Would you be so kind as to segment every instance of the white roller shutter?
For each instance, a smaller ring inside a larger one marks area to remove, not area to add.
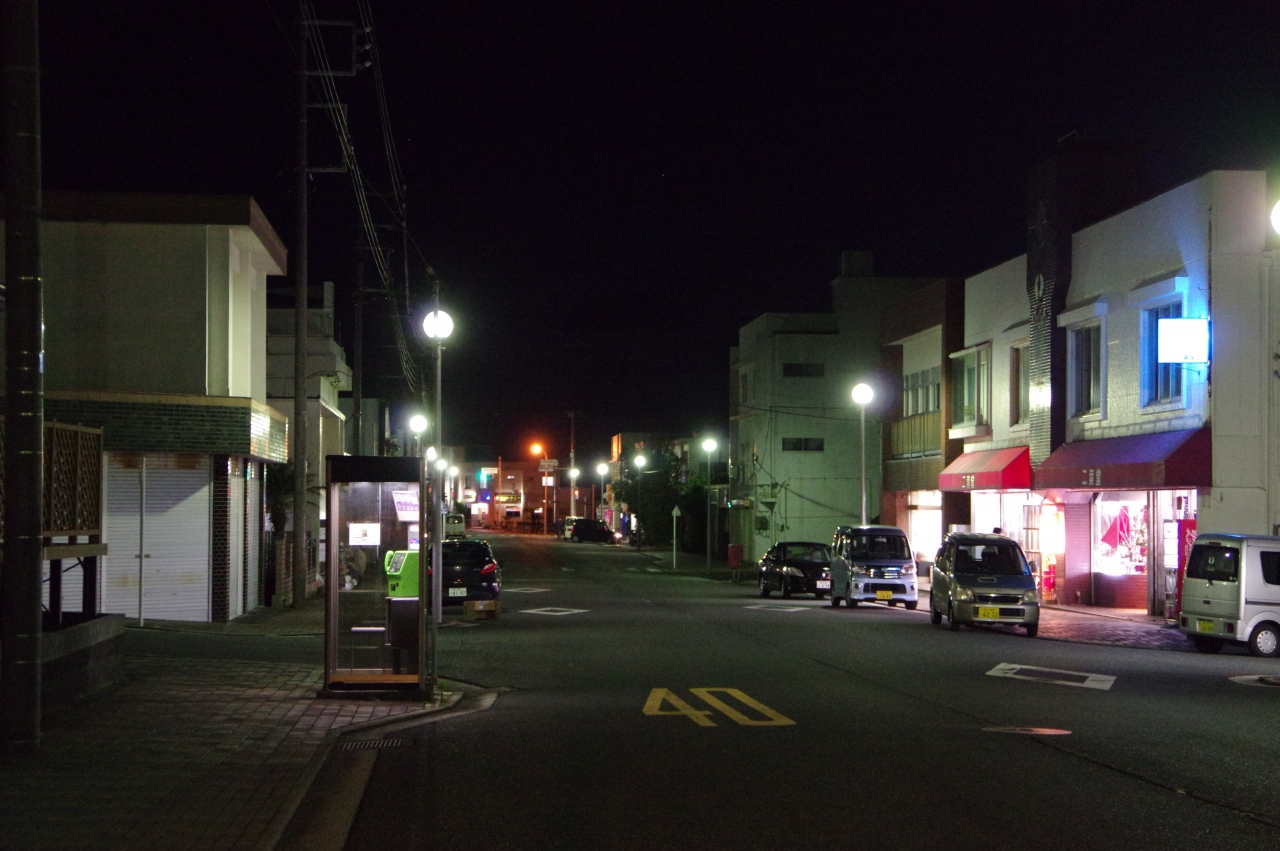
[[[250,460],[246,462],[247,470],[246,493],[246,568],[247,574],[246,611],[251,611],[260,605],[260,590],[261,574],[260,565],[263,524],[262,517],[262,463]]]
[[[146,454],[145,550],[143,615],[147,618],[198,621],[210,621],[210,462],[208,456]],[[106,532],[110,553],[105,559],[105,589],[103,610],[138,617],[138,561],[141,454],[108,453],[107,471]]]

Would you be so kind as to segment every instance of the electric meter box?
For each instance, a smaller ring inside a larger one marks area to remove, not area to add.
[[[393,598],[417,598],[419,594],[419,552],[414,550],[405,550],[401,551],[387,551],[384,564],[387,580],[387,596]]]

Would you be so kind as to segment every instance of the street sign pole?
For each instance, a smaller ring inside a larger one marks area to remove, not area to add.
[[[679,506],[674,506],[672,510],[673,529],[672,544],[672,563],[673,571],[677,570],[677,528],[678,518],[682,515]]]

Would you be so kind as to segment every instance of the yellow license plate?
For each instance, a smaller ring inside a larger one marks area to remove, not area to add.
[[[1000,616],[1000,611],[998,607],[979,607],[977,611],[977,617],[984,618],[998,619]]]
[[[1211,620],[1197,620],[1197,632],[1214,632],[1214,622]]]
[[[893,597],[893,592],[888,590],[878,590],[876,593],[877,600],[891,600]]]

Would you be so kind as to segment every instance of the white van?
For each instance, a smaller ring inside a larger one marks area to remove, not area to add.
[[[1189,557],[1182,586],[1179,627],[1201,653],[1216,653],[1229,641],[1246,642],[1252,655],[1271,657],[1280,656],[1280,537],[1203,533],[1196,538]]]
[[[447,540],[464,538],[466,533],[466,519],[465,515],[457,513],[450,513],[445,515],[445,539]]]

